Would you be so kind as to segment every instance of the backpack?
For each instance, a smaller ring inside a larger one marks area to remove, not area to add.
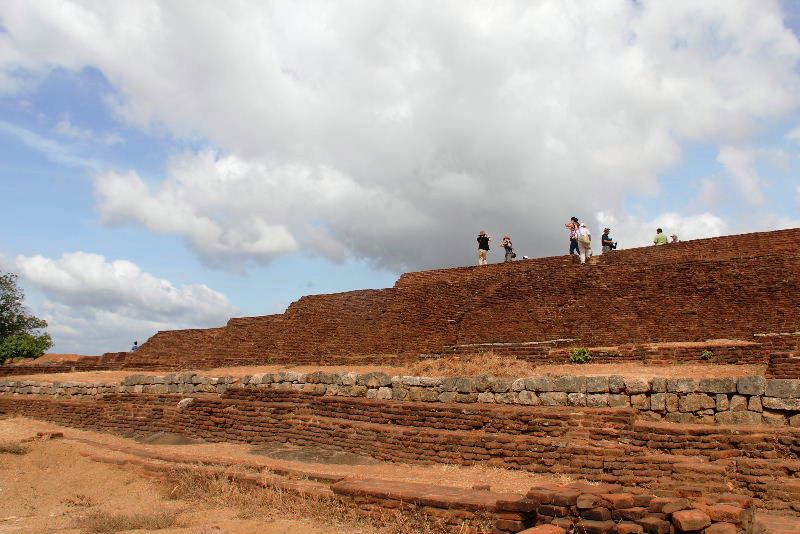
[[[582,245],[587,248],[590,247],[591,243],[590,236],[581,231],[580,230],[578,237],[578,242]]]

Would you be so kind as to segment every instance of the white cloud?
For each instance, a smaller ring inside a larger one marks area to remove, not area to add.
[[[98,134],[87,128],[81,128],[73,124],[68,117],[64,117],[55,125],[54,130],[59,135],[77,140],[103,144],[108,145],[115,145],[123,142],[122,137],[115,133]]]
[[[760,201],[760,182],[748,159],[731,147],[747,146],[761,128],[798,108],[800,44],[785,26],[778,2],[675,1],[638,4],[632,1],[499,3],[457,1],[382,3],[297,2],[205,4],[140,0],[134,3],[10,2],[4,6],[0,39],[0,72],[97,67],[119,91],[118,112],[136,125],[167,125],[177,136],[205,136],[218,151],[177,156],[160,183],[150,186],[135,171],[98,176],[99,211],[107,221],[135,221],[157,232],[182,235],[207,263],[228,265],[267,260],[302,249],[340,259],[345,252],[396,269],[473,261],[474,233],[481,228],[514,235],[516,244],[543,254],[562,250],[559,227],[567,215],[620,210],[621,199],[659,192],[658,174],[679,161],[683,143],[696,142],[721,146],[732,176],[751,200]]]
[[[751,204],[762,205],[765,199],[762,189],[762,180],[756,168],[757,159],[759,155],[757,150],[727,146],[721,148],[717,160],[724,165],[729,175],[745,200]]]
[[[132,339],[144,339],[158,330],[165,329],[219,326],[238,311],[224,295],[204,285],[193,284],[177,287],[170,282],[143,271],[134,263],[124,260],[109,261],[101,255],[82,252],[63,254],[58,260],[39,256],[16,256],[15,270],[27,284],[32,285],[48,299],[37,312],[49,322],[49,330],[54,337],[57,351],[72,350],[100,352],[125,349]]]

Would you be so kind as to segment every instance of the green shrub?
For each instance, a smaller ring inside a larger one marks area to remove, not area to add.
[[[24,332],[13,334],[0,341],[0,364],[4,361],[16,358],[37,358],[46,352],[52,345],[52,340],[48,334],[34,335]]]
[[[715,356],[713,351],[706,349],[701,353],[700,358],[705,361],[709,361],[713,360]]]
[[[571,351],[569,355],[570,362],[575,363],[586,363],[591,360],[591,356],[590,351],[586,348],[576,348]]]

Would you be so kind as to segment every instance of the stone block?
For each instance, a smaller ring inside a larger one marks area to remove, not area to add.
[[[548,406],[566,406],[568,402],[568,394],[565,392],[543,392],[539,394],[539,398],[541,402],[541,405]]]
[[[554,379],[553,391],[561,391],[569,393],[586,393],[586,376],[562,376]]]
[[[468,378],[461,377],[456,379],[455,386],[457,392],[463,394],[472,393],[477,391],[475,380]]]
[[[641,410],[651,410],[650,396],[646,394],[637,394],[635,395],[631,395],[631,406],[636,409]]]
[[[445,379],[437,377],[419,377],[419,385],[423,387],[440,387]]]
[[[765,396],[769,397],[784,398],[800,398],[800,379],[769,379],[766,384]]]
[[[404,388],[398,387],[392,387],[392,400],[405,400],[409,395],[409,390]],[[443,402],[453,402],[451,401],[443,401],[440,394],[436,400]]]
[[[731,523],[722,522],[718,522],[711,525],[704,530],[703,529],[703,534],[736,534],[740,531],[737,526]]]
[[[700,393],[694,393],[690,394],[684,395],[679,398],[679,412],[693,412],[715,408],[716,404],[716,400],[708,395]]]
[[[661,393],[665,393],[667,390],[666,378],[652,378],[651,390],[654,392]]]
[[[547,524],[545,525],[541,525],[524,530],[519,532],[518,534],[566,534],[567,532],[565,529],[555,525]]]
[[[727,412],[722,412],[718,413],[714,416],[716,421],[719,424],[732,425],[756,425],[761,423],[761,413],[746,411],[729,411]]]
[[[357,385],[365,386],[369,388],[375,388],[389,386],[391,383],[391,377],[385,373],[379,372],[372,372],[368,373],[362,374],[357,378]]]
[[[587,397],[585,393],[568,393],[568,405],[573,406],[587,406]]]
[[[531,391],[523,390],[518,393],[518,403],[526,405],[531,405],[535,406],[540,404],[540,400],[537,394]]]
[[[587,376],[586,379],[586,389],[587,393],[607,393],[609,390],[609,377],[605,376]]]
[[[748,406],[748,401],[747,397],[740,395],[733,395],[730,400],[729,409],[732,411],[746,411]]]
[[[488,375],[480,375],[470,379],[472,380],[474,389],[471,391],[459,391],[462,393],[470,393],[474,391],[481,392],[486,392],[491,390],[492,385],[494,378]],[[457,385],[458,388],[458,382]]]
[[[689,500],[685,498],[677,498],[668,503],[664,504],[661,509],[661,513],[668,514],[672,514],[681,510],[685,510],[691,508],[691,504]]]
[[[628,395],[620,394],[608,394],[608,403],[609,407],[630,407],[630,398]]]
[[[496,403],[511,404],[518,404],[519,402],[518,393],[510,392],[504,393],[494,393]]]
[[[533,377],[525,379],[525,389],[529,391],[538,392],[548,392],[553,391],[553,381],[548,377]]]
[[[696,417],[691,413],[682,413],[677,412],[673,413],[666,413],[665,419],[670,422],[677,423],[697,423],[698,421]]]
[[[644,378],[626,377],[624,379],[625,389],[626,393],[630,395],[646,393],[650,392],[650,383],[648,379]]]
[[[524,390],[525,390],[525,379],[520,378],[515,380],[514,380],[511,386],[512,391],[516,392],[520,392]]]
[[[786,418],[783,413],[769,410],[764,410],[762,414],[762,424],[770,426],[781,426],[786,424]]]
[[[478,402],[483,403],[495,403],[495,396],[493,393],[489,392],[483,392],[478,394]]]
[[[672,516],[672,522],[680,531],[689,532],[700,531],[711,524],[711,519],[707,514],[700,510],[683,510],[675,512]]]
[[[617,394],[622,393],[625,389],[625,385],[624,376],[614,375],[609,377],[609,392]]]
[[[761,400],[763,408],[777,410],[800,411],[800,398],[780,398],[768,396],[764,396]]]
[[[634,521],[642,527],[645,534],[670,534],[671,525],[669,522],[657,517],[648,516],[638,520]]]
[[[744,511],[742,507],[729,504],[715,504],[708,507],[707,512],[709,516],[713,521],[737,524],[742,522],[744,515]]]
[[[438,394],[438,401],[445,403],[452,403],[456,401],[457,393],[453,391],[446,391]]]
[[[609,395],[606,393],[591,393],[586,395],[586,405],[590,407],[608,407],[608,399]]]
[[[730,401],[727,394],[716,394],[716,411],[725,411],[729,410],[730,405]]]
[[[796,414],[798,415],[791,416],[788,421],[789,425],[792,427],[796,428],[800,428],[800,414]]]
[[[666,393],[654,393],[650,396],[651,404],[651,410],[662,412],[666,410]]]
[[[759,412],[763,411],[763,405],[762,407],[761,397],[757,396],[751,396],[748,402],[748,410],[750,411]]]
[[[667,378],[667,391],[675,393],[692,393],[697,391],[697,380],[690,378]]]
[[[674,393],[666,393],[666,408],[667,412],[677,412],[679,409],[679,396]]]
[[[513,383],[513,379],[503,378],[495,378],[491,385],[491,391],[495,393],[505,393],[511,391],[511,387]]]
[[[350,372],[340,373],[340,381],[339,383],[343,386],[351,386],[355,385],[358,377],[357,373]]]
[[[721,378],[704,378],[699,380],[698,384],[697,391],[707,393],[735,393],[737,390],[737,382],[736,378],[730,377],[723,377]]]
[[[745,395],[763,395],[766,390],[766,379],[762,376],[748,376],[738,378],[737,389],[738,393]]]
[[[388,400],[392,398],[392,388],[388,387],[379,387],[377,393],[377,398],[379,399]]]
[[[409,387],[414,386],[420,386],[421,382],[420,377],[414,376],[399,376],[399,382],[404,385]]]
[[[645,534],[642,526],[638,524],[630,522],[621,522],[617,524],[617,534]]]

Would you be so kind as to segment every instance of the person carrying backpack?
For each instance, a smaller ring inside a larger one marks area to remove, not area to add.
[[[513,244],[511,240],[510,236],[504,236],[502,241],[502,245],[505,250],[505,257],[504,262],[512,262],[516,255],[513,251]]]
[[[581,264],[585,263],[587,259],[592,256],[591,243],[591,234],[588,228],[585,224],[581,224],[578,228],[577,240],[579,248],[579,255]]]
[[[479,265],[488,265],[488,253],[490,249],[489,244],[491,238],[487,235],[485,231],[480,231],[477,238],[478,246],[478,255]]]

